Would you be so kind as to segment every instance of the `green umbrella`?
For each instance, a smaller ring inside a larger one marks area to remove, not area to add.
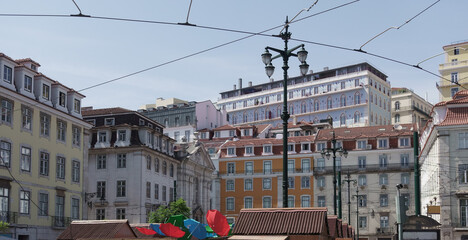
[[[178,238],[178,240],[187,240],[191,238],[190,232],[189,231],[184,225],[184,220],[187,219],[184,215],[173,215],[167,219],[166,222],[166,223],[170,223],[174,225],[174,226],[181,227],[181,229],[186,233],[183,238]]]

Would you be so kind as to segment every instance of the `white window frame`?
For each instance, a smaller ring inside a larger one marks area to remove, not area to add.
[[[244,179],[244,191],[253,191],[254,186],[253,185],[253,179],[249,178],[245,178],[247,179]],[[248,186],[249,184],[249,188]]]
[[[254,146],[252,145],[247,145],[249,146],[245,146],[245,149],[244,156],[253,156],[254,154]],[[247,150],[250,149],[250,152]]]
[[[273,155],[273,148],[272,144],[267,144],[269,145],[263,145],[263,148],[262,155]]]
[[[317,142],[316,145],[316,152],[320,152],[324,149],[326,148],[326,142]]]
[[[227,147],[227,156],[234,157],[232,156],[236,156],[236,147]]]
[[[410,147],[410,139],[409,137],[405,137],[403,138],[399,138],[398,143],[399,147],[401,148],[405,148]]]
[[[271,196],[263,196],[262,199],[262,208],[271,208],[273,207],[272,198]],[[268,202],[264,201],[268,199],[269,201],[269,205],[265,203],[267,203]]]
[[[262,190],[272,190],[272,179],[270,178],[263,178],[262,181]],[[269,184],[269,186],[265,186],[267,185]]]
[[[380,149],[388,149],[389,147],[389,139],[387,138],[378,138],[377,141],[378,145],[377,148]],[[385,141],[385,146],[382,146],[382,142],[380,141]]]
[[[226,182],[226,191],[235,191],[235,180],[233,179],[227,179]]]
[[[357,140],[356,143],[356,149],[361,150],[366,150],[367,148],[368,141],[366,140]]]
[[[235,211],[235,198],[233,197],[230,197],[226,198],[226,211]],[[232,200],[232,205],[231,203]]]

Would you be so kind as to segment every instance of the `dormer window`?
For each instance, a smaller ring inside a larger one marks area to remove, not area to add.
[[[42,98],[47,99],[45,100],[49,100],[50,96],[50,86],[46,84],[43,84],[42,89]]]
[[[264,146],[263,147],[263,152],[264,156],[266,154],[272,154],[272,145],[266,145]]]
[[[206,139],[206,132],[202,132],[201,135],[201,139]]]
[[[234,130],[230,130],[229,132],[229,136],[232,137],[234,136]]]
[[[301,146],[301,150],[304,151],[310,151],[310,143],[302,143]]]
[[[66,99],[66,94],[63,92],[59,92],[59,105],[63,107],[65,107]]]
[[[215,137],[218,138],[220,137],[220,132],[218,131],[215,132]]]
[[[118,130],[118,135],[117,133],[118,141],[126,141],[126,130]]]
[[[107,142],[107,133],[103,131],[104,132],[98,132],[98,142],[105,143],[103,142]]]
[[[245,155],[252,155],[253,153],[253,147],[252,146],[248,146],[246,147],[245,148]]]
[[[37,66],[32,64],[31,65],[31,69],[35,71],[37,71]]]
[[[81,111],[81,104],[80,100],[76,99],[74,99],[74,110],[76,113],[80,113]]]
[[[32,78],[29,76],[25,75],[24,78],[24,90],[30,92],[32,92]]]
[[[324,149],[325,149],[325,143],[323,142],[319,143],[316,143],[316,151],[320,152],[321,151]]]
[[[10,84],[12,83],[12,68],[8,67],[9,66],[4,66],[3,79],[6,82]]]
[[[378,148],[388,148],[388,139],[378,139]]]
[[[230,156],[234,156],[235,154],[235,147],[228,147],[227,150],[228,155]]]
[[[288,152],[295,152],[295,144],[288,144]]]
[[[399,146],[402,147],[408,147],[410,146],[410,142],[409,140],[411,139],[407,138],[400,138],[399,141]]]
[[[244,129],[244,136],[250,136],[250,129]]]
[[[105,126],[111,126],[115,125],[115,118],[105,118]]]
[[[362,150],[366,149],[367,145],[367,141],[365,140],[358,140],[356,144],[357,144],[356,148]]]
[[[145,121],[143,119],[139,119],[139,124],[140,126],[144,126],[145,125]]]

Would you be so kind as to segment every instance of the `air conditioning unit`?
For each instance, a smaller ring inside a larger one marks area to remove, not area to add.
[[[367,150],[371,150],[372,149],[372,145],[371,144],[367,144],[366,148]]]
[[[381,189],[383,189],[383,190],[387,189],[386,185],[381,185]]]

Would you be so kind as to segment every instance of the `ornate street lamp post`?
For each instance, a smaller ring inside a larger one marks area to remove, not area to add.
[[[283,67],[282,65],[283,73],[283,111],[281,117],[283,121],[283,191],[283,207],[286,208],[288,207],[288,178],[287,163],[288,159],[287,152],[288,152],[287,145],[287,127],[289,116],[287,106],[287,81],[288,75],[287,71],[289,67],[288,65],[289,57],[294,56],[298,58],[301,63],[300,68],[301,74],[304,76],[308,71],[309,66],[305,61],[307,57],[308,52],[304,48],[304,43],[291,49],[288,49],[288,41],[292,35],[288,30],[288,20],[286,17],[286,22],[285,31],[275,36],[281,37],[284,41],[284,50],[282,50],[270,47],[265,47],[265,52],[261,55],[263,63],[265,64],[265,68],[267,76],[271,77],[274,71],[274,67],[271,62],[272,60],[277,58],[282,57],[283,61]],[[273,57],[269,50],[279,53],[279,55]],[[296,54],[292,52],[300,48],[301,48]]]
[[[348,154],[347,150],[346,150],[342,147],[336,147],[336,142],[335,133],[333,130],[332,133],[331,148],[326,148],[322,149],[321,154],[323,158],[327,157],[327,160],[329,160],[331,155],[333,155],[333,177],[334,195],[334,199],[333,203],[334,207],[334,215],[337,215],[337,202],[340,210],[338,214],[338,218],[340,219],[342,218],[341,209],[341,178],[340,181],[340,197],[337,201],[337,185],[336,162],[336,153],[338,152],[340,156],[344,156],[346,158]],[[339,170],[340,172],[341,174],[341,170]]]

